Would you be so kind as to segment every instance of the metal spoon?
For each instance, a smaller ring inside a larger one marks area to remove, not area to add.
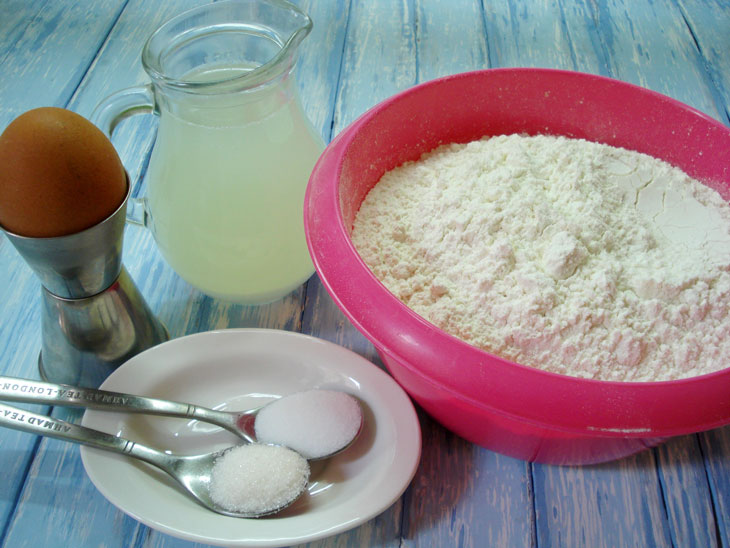
[[[31,403],[83,407],[109,411],[139,413],[193,419],[219,426],[251,443],[256,443],[255,422],[258,414],[266,405],[245,411],[235,412],[215,410],[191,404],[109,391],[36,381],[20,378],[0,376],[0,400]],[[343,439],[341,444],[328,450],[327,454],[304,454],[310,460],[318,460],[328,458],[343,451],[353,443],[362,428],[362,413],[360,413],[360,425],[352,434],[351,439]],[[311,436],[321,434],[322,425],[317,424],[306,424],[304,435],[311,431]],[[279,440],[267,440],[274,443],[286,444]],[[280,400],[276,400],[267,405],[273,404]],[[350,396],[355,403],[355,398]]]
[[[51,417],[6,405],[0,403],[0,426],[90,446],[100,449],[118,453],[141,460],[162,470],[175,479],[183,489],[203,506],[220,514],[234,517],[253,518],[276,513],[289,505],[305,491],[309,477],[303,478],[301,489],[277,507],[268,509],[257,513],[252,512],[244,513],[230,510],[217,504],[211,497],[209,490],[214,462],[230,448],[210,453],[191,456],[179,456],[161,452],[129,440]],[[306,460],[301,457],[305,465]]]

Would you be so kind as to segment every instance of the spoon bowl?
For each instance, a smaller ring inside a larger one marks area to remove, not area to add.
[[[216,410],[192,404],[109,391],[9,377],[0,376],[0,400],[41,404],[72,406],[119,412],[127,412],[193,419],[219,426],[250,443],[262,442],[290,447],[310,460],[326,459],[344,450],[354,442],[362,428],[363,414],[357,399],[344,392],[324,390],[310,390],[288,395],[262,406],[242,411],[228,411]],[[270,415],[276,416],[280,423],[290,421],[296,424],[295,428],[278,429],[266,428],[270,435],[259,441],[256,427],[258,415],[265,410]],[[337,437],[320,444],[306,443],[326,433],[337,431]],[[288,405],[295,399],[297,405]],[[299,410],[307,411],[304,415]],[[285,411],[277,413],[277,409]]]
[[[218,502],[211,494],[211,484],[217,463],[231,448],[225,450],[190,456],[181,456],[159,451],[124,438],[119,437],[51,417],[0,404],[0,426],[72,442],[122,454],[150,464],[169,474],[188,494],[203,506],[217,513],[232,517],[243,518],[256,518],[277,513],[288,506],[302,495],[306,489],[309,478],[309,466],[305,458],[286,448],[266,445],[259,446],[272,451],[282,450],[292,453],[295,462],[300,459],[296,481],[283,486],[277,485],[281,495],[277,497],[274,503],[263,503],[243,511],[228,507]],[[268,482],[277,481],[277,470],[273,466],[270,474],[265,477]]]

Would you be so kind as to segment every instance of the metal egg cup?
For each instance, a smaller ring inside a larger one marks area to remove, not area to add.
[[[129,184],[127,194],[117,210],[104,220],[88,229],[65,236],[42,238],[20,236],[3,229],[7,237],[40,279],[42,286],[42,347],[38,361],[41,378],[50,382],[91,387],[98,387],[111,372],[134,355],[169,338],[166,328],[156,319],[122,263],[122,252],[127,203],[130,191]]]

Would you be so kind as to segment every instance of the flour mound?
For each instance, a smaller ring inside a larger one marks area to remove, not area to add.
[[[385,174],[364,200],[354,223],[352,240],[360,255],[384,285],[413,310],[442,329],[474,345],[513,361],[565,375],[615,381],[660,381],[695,376],[730,366],[730,206],[715,192],[665,162],[640,153],[581,140],[560,137],[506,135],[467,143],[446,145]]]

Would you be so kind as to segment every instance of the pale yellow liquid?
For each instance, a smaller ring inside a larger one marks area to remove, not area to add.
[[[208,295],[237,302],[256,304],[273,301],[287,294],[311,276],[313,267],[306,245],[303,227],[303,199],[308,178],[324,144],[303,115],[287,81],[252,94],[247,106],[223,98],[219,108],[211,109],[206,105],[178,102],[172,111],[162,112],[148,177],[148,207],[156,240],[163,255],[175,271],[189,283]]]

